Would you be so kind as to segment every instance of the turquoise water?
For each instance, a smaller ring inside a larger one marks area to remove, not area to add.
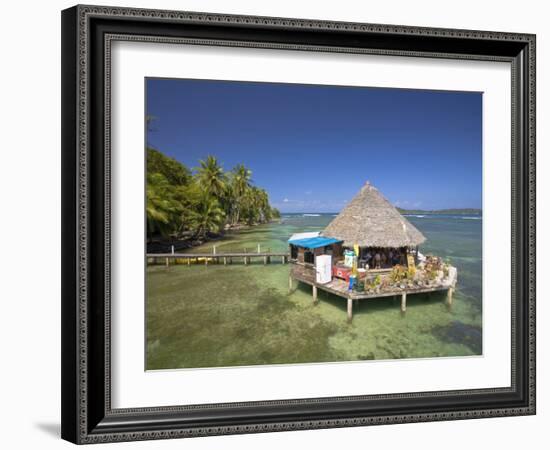
[[[458,269],[458,283],[451,311],[445,304],[445,293],[408,296],[406,314],[401,314],[398,301],[386,298],[362,301],[354,309],[353,323],[347,324],[345,299],[321,292],[319,305],[312,305],[311,287],[302,285],[294,292],[288,295],[288,274],[290,267],[276,262],[265,266],[260,262],[246,266],[238,263],[230,266],[216,265],[176,265],[167,270],[161,266],[149,266],[147,277],[147,368],[154,369],[272,364],[475,355],[482,354],[482,219],[476,216],[415,215],[407,217],[428,239],[420,248],[422,253],[442,256]],[[287,239],[294,233],[323,230],[335,214],[310,215],[285,214],[279,223],[268,224],[235,232],[218,241],[205,244],[188,251],[211,251],[214,244],[218,252],[235,251],[256,251],[259,243],[262,250],[287,251]]]

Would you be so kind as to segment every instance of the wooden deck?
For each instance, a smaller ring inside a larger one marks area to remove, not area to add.
[[[316,282],[315,271],[315,267],[301,264],[293,263],[289,277],[289,291],[292,291],[293,284],[293,280],[301,282],[312,286],[313,301],[317,303],[317,290],[320,289],[343,298],[347,299],[347,306],[348,320],[352,321],[353,305],[354,300],[355,301],[387,297],[394,298],[401,295],[401,311],[406,312],[406,299],[408,294],[415,294],[428,293],[438,291],[448,291],[447,304],[452,306],[452,297],[457,281],[457,269],[451,266],[447,277],[443,279],[439,282],[428,285],[405,287],[402,288],[397,285],[383,291],[377,292],[363,292],[349,291],[347,281],[333,277],[329,283],[323,284]]]

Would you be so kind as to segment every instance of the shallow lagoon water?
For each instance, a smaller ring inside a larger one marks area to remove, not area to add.
[[[354,308],[353,323],[346,323],[346,300],[320,291],[318,305],[312,305],[311,287],[302,284],[292,294],[288,294],[288,273],[291,266],[276,261],[264,266],[261,261],[246,266],[236,262],[232,265],[175,265],[168,271],[162,266],[150,266],[147,271],[147,369],[185,368],[384,359],[479,355],[482,351],[482,245],[482,219],[477,217],[424,215],[407,217],[428,239],[421,247],[423,254],[432,253],[444,257],[458,269],[458,283],[451,311],[444,303],[446,292],[407,296],[407,314],[400,313],[399,301],[388,298],[361,301]],[[263,250],[286,251],[288,238],[295,232],[322,230],[333,218],[333,213],[316,216],[293,214],[283,216],[281,223],[268,224],[240,231],[189,251],[211,251],[214,244],[218,252],[256,250],[259,243]]]

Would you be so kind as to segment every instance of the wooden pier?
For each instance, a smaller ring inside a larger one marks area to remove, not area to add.
[[[258,251],[254,252],[242,251],[244,252],[216,252],[214,247],[213,252],[209,253],[204,252],[198,253],[149,253],[146,255],[147,259],[147,264],[163,264],[168,268],[171,264],[175,264],[178,260],[182,260],[184,264],[203,264],[207,266],[209,264],[221,264],[225,265],[237,262],[242,263],[246,265],[250,264],[253,260],[260,260],[264,264],[268,264],[274,262],[279,262],[285,265],[289,259],[289,253],[285,252],[281,252],[261,251],[258,247]]]
[[[329,283],[323,284],[316,282],[315,272],[314,268],[299,264],[293,263],[289,276],[289,290],[291,293],[293,286],[293,280],[307,284],[312,286],[313,303],[317,303],[319,289],[343,298],[347,299],[347,318],[350,323],[353,316],[353,303],[358,301],[379,298],[401,298],[401,312],[405,314],[406,310],[407,295],[436,292],[437,291],[447,291],[446,303],[450,307],[453,301],[453,293],[456,287],[457,279],[457,269],[450,266],[448,276],[439,282],[428,285],[415,286],[402,288],[397,285],[384,291],[376,292],[358,292],[348,290],[348,283],[344,280],[333,277]]]

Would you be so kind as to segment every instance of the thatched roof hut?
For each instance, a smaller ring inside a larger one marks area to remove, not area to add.
[[[417,246],[426,240],[423,234],[404,217],[397,210],[376,188],[367,182],[353,199],[325,229],[321,234],[343,240],[345,246],[352,246],[357,243],[360,247],[377,247],[396,248],[410,246]]]

